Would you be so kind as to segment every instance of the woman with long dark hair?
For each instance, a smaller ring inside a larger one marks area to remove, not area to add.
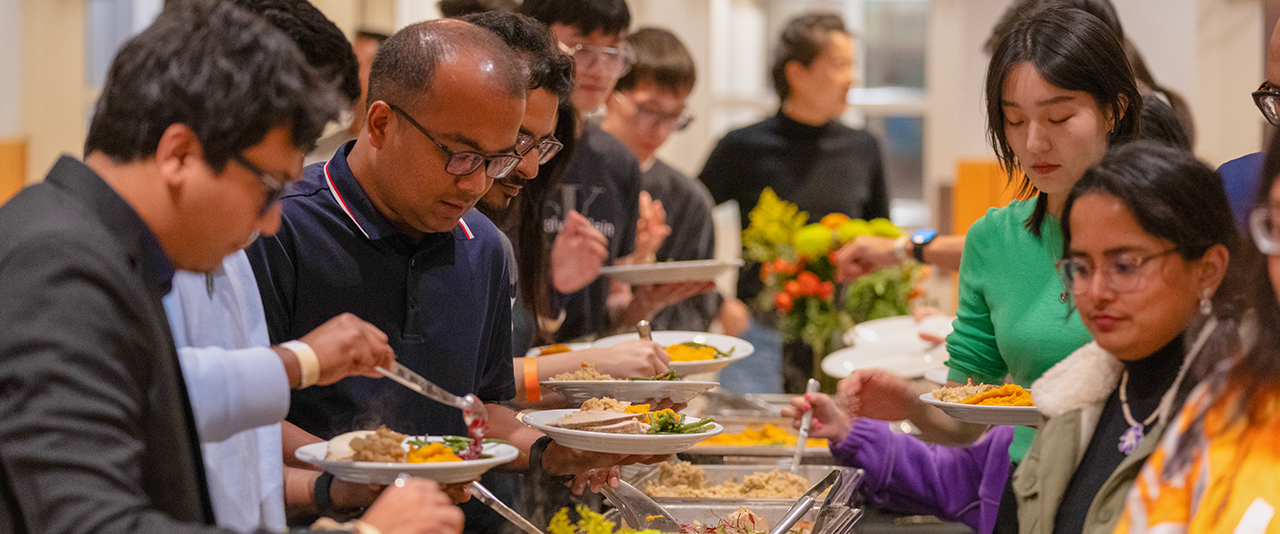
[[[1280,523],[1273,519],[1276,504],[1280,502],[1280,484],[1276,483],[1280,462],[1277,446],[1280,441],[1280,229],[1280,137],[1273,137],[1264,167],[1262,183],[1249,221],[1253,247],[1241,247],[1246,252],[1259,251],[1265,259],[1254,256],[1234,269],[1247,284],[1240,294],[1256,322],[1244,337],[1248,348],[1194,390],[1170,430],[1143,470],[1128,498],[1128,506],[1116,532],[1124,533],[1160,530],[1168,532],[1274,532]]]

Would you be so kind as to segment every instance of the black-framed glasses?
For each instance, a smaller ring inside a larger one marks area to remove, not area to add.
[[[1271,125],[1280,127],[1280,89],[1267,82],[1263,81],[1259,89],[1252,93],[1253,99],[1265,118]]]
[[[1118,293],[1130,292],[1139,288],[1144,277],[1142,268],[1154,259],[1177,252],[1179,250],[1175,247],[1158,253],[1144,256],[1132,251],[1110,256],[1102,268],[1097,268],[1089,261],[1083,258],[1069,258],[1061,260],[1057,264],[1059,275],[1066,289],[1076,295],[1082,294],[1090,288],[1095,275],[1100,273],[1104,278],[1105,286]]]
[[[275,203],[279,201],[290,189],[295,180],[291,178],[280,179],[274,176],[239,153],[234,153],[229,157],[233,161],[257,176],[266,189],[266,198],[260,210],[259,215],[265,215]]]
[[[495,179],[502,179],[518,166],[522,159],[520,155],[516,153],[489,155],[474,151],[455,151],[440,143],[407,113],[396,105],[387,103],[389,107],[404,118],[429,140],[448,155],[445,167],[447,173],[457,176],[468,176],[484,165],[487,177]]]
[[[563,143],[552,137],[539,140],[527,134],[519,133],[517,137],[516,148],[516,153],[523,157],[527,155],[530,150],[537,149],[539,153],[539,165],[545,164],[557,154],[563,147]]]
[[[630,49],[619,47],[608,47],[585,44],[569,45],[561,43],[562,50],[567,54],[573,57],[578,70],[590,69],[603,60],[609,71],[614,77],[621,77],[629,71],[634,61]]]
[[[615,92],[615,98],[628,103],[635,110],[637,126],[646,129],[656,129],[662,127],[669,127],[674,131],[683,131],[693,122],[694,116],[687,111],[671,114],[649,108],[637,102],[623,92]]]
[[[1280,222],[1274,215],[1276,214],[1270,206],[1261,206],[1253,210],[1250,214],[1250,229],[1256,245],[1260,252],[1267,255],[1275,255],[1280,254]]]

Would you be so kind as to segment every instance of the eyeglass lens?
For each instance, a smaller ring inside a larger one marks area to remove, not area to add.
[[[1262,254],[1273,255],[1280,254],[1280,220],[1272,212],[1272,208],[1265,206],[1255,209],[1250,215],[1250,229],[1256,245]]]

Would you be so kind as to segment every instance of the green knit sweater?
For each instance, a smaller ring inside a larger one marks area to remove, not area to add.
[[[968,230],[961,262],[958,307],[953,333],[947,337],[950,370],[947,378],[963,383],[969,378],[991,384],[1003,383],[1007,374],[1013,383],[1028,387],[1048,369],[1092,339],[1073,307],[1061,300],[1064,289],[1054,265],[1061,257],[1063,239],[1058,219],[1050,215],[1045,217],[1040,238],[1034,237],[1025,225],[1035,206],[1035,198],[1013,202],[1005,208],[992,208]],[[1020,462],[1034,436],[1034,429],[1018,426],[1010,450],[1011,460]]]

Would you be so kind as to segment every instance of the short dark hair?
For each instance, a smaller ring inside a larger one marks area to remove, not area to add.
[[[439,0],[437,5],[443,17],[448,18],[460,18],[474,14],[495,11],[515,12],[520,4],[515,0]]]
[[[986,52],[991,53],[1004,34],[1008,32],[1017,22],[1032,15],[1041,10],[1054,5],[1061,5],[1082,10],[1096,17],[1104,24],[1112,30],[1121,41],[1125,40],[1125,34],[1114,5],[1108,0],[1016,0],[1001,16],[984,46]]]
[[[1145,98],[1142,103],[1139,138],[1158,142],[1187,151],[1192,151],[1192,145],[1181,125],[1173,107],[1158,98]]]
[[[236,5],[261,17],[288,35],[303,54],[310,66],[318,71],[323,78],[335,81],[339,90],[350,101],[358,100],[361,92],[357,59],[347,39],[339,28],[307,0],[231,0]]]
[[[562,104],[571,98],[573,89],[573,59],[558,48],[554,37],[546,25],[529,16],[511,12],[492,11],[463,16],[461,20],[491,31],[501,39],[523,59],[529,77],[528,87],[530,91],[542,88],[555,95]]]
[[[634,89],[639,83],[653,83],[661,88],[677,94],[691,91],[696,81],[696,68],[692,57],[688,49],[674,33],[662,28],[646,27],[631,33],[627,39],[634,56],[634,62],[630,70],[616,83],[615,90],[622,91]]]
[[[791,88],[786,77],[786,65],[794,61],[806,67],[810,66],[815,59],[820,56],[823,48],[828,41],[831,33],[835,32],[851,35],[840,16],[833,13],[806,13],[794,18],[787,23],[780,36],[772,57],[771,74],[773,85],[781,101],[785,102],[791,95]]]
[[[151,158],[164,131],[173,124],[184,124],[192,130],[201,144],[205,161],[219,173],[231,156],[260,143],[271,129],[288,124],[292,129],[292,143],[298,149],[309,152],[327,122],[337,117],[342,104],[332,87],[321,80],[286,34],[254,15],[230,3],[194,1],[171,2],[151,26],[127,42],[114,59],[89,128],[84,153],[100,152],[117,161],[126,162]]]
[[[625,0],[524,0],[520,8],[520,13],[526,14],[548,25],[561,24],[575,28],[585,36],[598,31],[608,35],[622,34],[627,31],[631,22],[631,15]]]
[[[1017,172],[1019,164],[1005,133],[1004,81],[1014,68],[1023,63],[1030,63],[1044,80],[1062,90],[1087,92],[1101,111],[1110,112],[1116,123],[1107,140],[1113,145],[1131,140],[1137,136],[1140,118],[1142,101],[1120,42],[1115,33],[1095,17],[1079,9],[1054,5],[1018,21],[1003,36],[993,51],[985,81],[988,136],[1002,168],[1024,197],[1035,190],[1026,174]],[[1025,223],[1035,237],[1041,236],[1041,228],[1047,209],[1047,199],[1041,193],[1033,212]]]
[[[440,64],[458,59],[460,55],[479,55],[493,64],[498,83],[507,94],[523,99],[527,94],[525,78],[522,67],[505,44],[493,33],[470,24],[452,20],[430,20],[409,25],[394,34],[380,45],[370,70],[366,107],[377,101],[392,103],[404,107],[408,101],[416,101],[431,90],[435,72]]]

